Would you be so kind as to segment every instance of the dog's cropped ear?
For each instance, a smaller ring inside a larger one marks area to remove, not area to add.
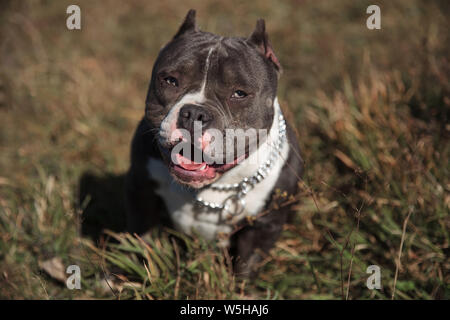
[[[280,64],[277,58],[274,53],[273,49],[269,41],[267,33],[265,29],[265,22],[262,18],[257,21],[256,27],[252,34],[247,40],[248,43],[255,45],[258,50],[268,59],[272,62],[274,66],[278,73],[281,73],[282,69]]]
[[[196,20],[196,11],[192,9],[190,9],[187,14],[185,18],[183,23],[176,34],[173,39],[175,39],[189,32],[195,32],[197,31]]]

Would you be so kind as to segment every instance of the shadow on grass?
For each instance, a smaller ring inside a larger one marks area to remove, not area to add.
[[[83,210],[81,231],[84,236],[89,236],[94,240],[98,240],[105,229],[111,230],[117,232],[121,232],[126,231],[125,191],[125,174],[117,175],[114,174],[96,175],[90,172],[85,172],[80,179],[79,184],[79,205]]]

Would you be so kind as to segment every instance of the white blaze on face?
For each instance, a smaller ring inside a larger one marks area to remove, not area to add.
[[[210,58],[212,51],[213,53],[214,48],[211,48],[208,53],[206,60],[205,67],[205,71],[202,83],[199,91],[193,93],[189,93],[185,95],[174,105],[161,123],[159,132],[160,138],[164,140],[164,141],[175,142],[183,138],[182,133],[177,128],[177,121],[179,116],[179,112],[182,107],[186,104],[201,104],[206,100],[205,95],[205,91],[208,71],[210,63]]]

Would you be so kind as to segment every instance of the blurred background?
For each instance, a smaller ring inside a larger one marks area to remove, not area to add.
[[[3,1],[0,6],[0,298],[35,299],[147,298],[152,299],[185,298],[336,299],[450,299],[449,276],[449,136],[450,76],[449,1],[300,1],[129,1]],[[289,120],[295,124],[306,164],[298,213],[293,224],[286,227],[281,239],[263,262],[259,278],[251,282],[234,278],[222,253],[213,245],[164,230],[155,232],[147,243],[123,233],[123,175],[128,168],[130,143],[134,129],[144,113],[144,101],[153,63],[161,47],[170,40],[190,8],[196,9],[199,29],[227,36],[246,36],[251,33],[258,18],[264,18],[273,47],[284,69],[279,85],[279,102],[292,112]],[[82,289],[70,291],[65,286],[65,266],[79,264],[82,272]],[[81,7],[81,30],[68,31],[66,8],[73,3]],[[381,7],[381,30],[368,30],[366,9],[371,3]],[[380,265],[382,289],[370,291],[366,286],[368,265]],[[188,250],[180,250],[173,237],[182,238]]]

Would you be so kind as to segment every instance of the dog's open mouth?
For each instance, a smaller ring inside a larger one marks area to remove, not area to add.
[[[188,178],[192,180],[198,180],[211,179],[215,178],[217,173],[222,173],[233,167],[237,164],[236,159],[233,163],[227,164],[209,164],[205,162],[195,162],[179,154],[176,155],[177,161],[176,165],[173,161],[171,164],[175,173],[176,174]]]
[[[188,183],[193,182],[197,182],[210,181],[214,180],[217,176],[222,174],[235,166],[248,156],[245,154],[239,157],[234,158],[233,162],[225,163],[217,163],[209,160],[202,150],[197,149],[191,144],[191,152],[186,154],[185,149],[181,149],[181,151],[172,155],[174,149],[168,150],[164,150],[169,161],[169,165],[172,172],[178,178],[184,182]]]

